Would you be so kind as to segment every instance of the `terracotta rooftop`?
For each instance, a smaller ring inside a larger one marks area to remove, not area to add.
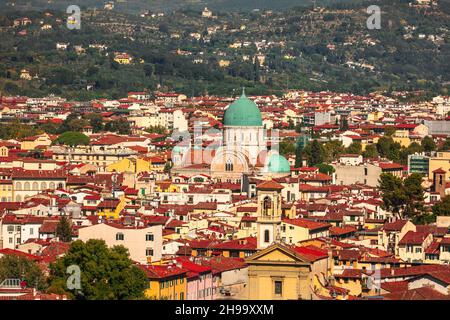
[[[305,219],[298,218],[296,219],[283,219],[282,222],[289,224],[290,224],[304,228],[311,230],[315,230],[329,228],[331,227],[331,224]]]
[[[257,185],[256,188],[260,190],[280,190],[284,188],[281,184],[277,182],[272,180],[273,181],[265,181]]]

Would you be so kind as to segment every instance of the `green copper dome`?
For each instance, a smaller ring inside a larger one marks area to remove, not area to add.
[[[260,111],[256,104],[251,100],[246,97],[245,92],[243,92],[242,96],[237,100],[232,103],[227,109],[224,114],[223,121],[224,126],[262,126],[262,119]]]
[[[290,173],[290,165],[287,159],[283,156],[277,153],[273,153],[270,157],[266,165],[266,170],[267,172],[278,173]]]

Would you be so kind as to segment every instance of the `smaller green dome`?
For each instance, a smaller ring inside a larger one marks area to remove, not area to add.
[[[290,165],[287,159],[283,156],[277,153],[273,153],[270,157],[266,165],[266,170],[267,172],[276,173],[290,173]]]

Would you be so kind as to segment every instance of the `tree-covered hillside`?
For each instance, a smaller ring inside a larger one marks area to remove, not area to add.
[[[410,6],[408,0],[384,0],[376,3],[382,8],[381,29],[369,30],[366,25],[368,15],[366,10],[371,1],[361,4],[338,4],[321,8],[303,7],[282,11],[238,12],[217,12],[217,18],[202,18],[201,10],[187,9],[167,13],[163,16],[126,14],[115,11],[91,10],[83,11],[81,30],[69,30],[64,23],[68,15],[60,11],[29,11],[5,10],[0,13],[0,89],[4,94],[45,95],[51,93],[79,99],[102,97],[120,97],[128,92],[146,89],[175,90],[190,95],[207,94],[231,94],[237,87],[246,86],[249,93],[271,93],[280,94],[287,89],[350,91],[361,94],[376,91],[420,90],[428,95],[448,94],[450,81],[450,6],[443,0],[436,6],[425,8]],[[125,64],[115,61],[115,57],[124,53],[132,58],[131,63]],[[14,26],[14,21],[27,16],[32,24]],[[69,44],[67,48],[57,49],[57,43]],[[29,72],[29,78],[23,74],[23,70]]]
[[[226,11],[247,11],[257,9],[262,9],[283,10],[294,7],[303,6],[309,6],[313,4],[315,0],[221,0],[114,0],[115,10],[122,12],[135,13],[147,10],[169,11],[190,8],[199,10],[206,6],[213,10]],[[72,4],[76,4],[83,8],[102,8],[107,1],[103,0],[80,0],[76,1],[68,0],[21,0],[9,1],[8,0],[0,2],[0,7],[11,7],[11,3],[14,3],[14,7],[27,10],[34,9],[40,10],[45,9],[57,9],[61,10]],[[316,5],[323,5],[347,2],[356,2],[361,0],[316,0]]]

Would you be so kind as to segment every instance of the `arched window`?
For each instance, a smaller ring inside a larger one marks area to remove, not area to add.
[[[49,189],[53,189],[51,190],[55,189],[55,183],[54,182],[50,182],[49,185]]]
[[[38,190],[39,188],[39,186],[37,182],[33,182],[32,186],[32,190]]]
[[[58,183],[58,189],[64,189],[64,187],[63,183]]]
[[[21,182],[16,182],[15,189],[16,190],[21,191],[22,190],[22,186]]]
[[[41,185],[41,190],[46,190],[47,189],[47,185],[46,182],[42,182]]]
[[[233,171],[233,164],[231,160],[232,159],[228,159],[225,165],[225,170],[228,171]]]
[[[271,198],[267,196],[267,197],[264,198],[263,203],[263,212],[266,216],[268,213],[269,209],[273,208],[272,207],[272,203]]]
[[[30,189],[30,183],[29,182],[25,182],[24,185],[24,189],[25,191],[29,191]]]
[[[21,202],[22,198],[21,195],[17,195],[16,198],[16,202]]]
[[[265,230],[264,233],[264,241],[265,243],[269,243],[270,241],[270,235],[269,230]]]

